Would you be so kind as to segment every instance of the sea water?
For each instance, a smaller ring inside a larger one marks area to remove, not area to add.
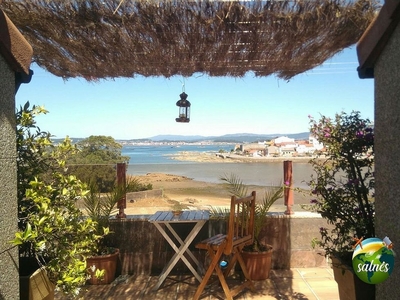
[[[171,156],[181,151],[188,151],[216,153],[222,150],[230,152],[234,145],[225,144],[227,145],[181,145],[180,147],[167,145],[124,146],[122,150],[122,155],[130,157],[127,174],[132,175],[144,175],[148,173],[161,173],[185,176],[194,180],[215,183],[222,183],[220,178],[226,175],[234,174],[238,176],[244,184],[264,186],[269,185],[278,185],[283,184],[283,162],[242,163],[221,163],[199,162],[181,161],[172,159]],[[312,169],[310,165],[306,162],[294,162],[292,167],[293,175],[293,183],[294,187],[307,188],[307,182],[311,179]]]
[[[133,165],[142,164],[158,164],[171,163],[175,164],[186,163],[177,160],[173,160],[171,156],[175,155],[179,152],[186,151],[201,152],[212,153],[216,153],[220,151],[230,152],[235,146],[230,144],[206,145],[197,145],[193,144],[189,145],[183,144],[185,145],[147,145],[123,146],[122,151],[122,155],[131,157],[130,158],[129,164]]]

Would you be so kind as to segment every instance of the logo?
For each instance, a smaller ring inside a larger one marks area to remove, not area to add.
[[[353,268],[357,276],[364,282],[370,284],[377,284],[383,282],[389,277],[393,270],[394,264],[394,253],[392,249],[392,244],[388,237],[384,237],[384,241],[378,238],[370,238],[363,240],[361,239],[357,241],[352,258],[352,262]]]

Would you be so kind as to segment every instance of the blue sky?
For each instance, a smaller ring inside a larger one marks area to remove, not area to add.
[[[29,100],[31,104],[43,105],[50,113],[37,118],[38,125],[58,138],[69,137],[87,137],[91,135],[105,135],[120,139],[144,138],[166,134],[216,136],[233,133],[283,134],[304,132],[309,130],[308,115],[318,118],[320,114],[331,116],[338,112],[360,111],[363,118],[368,118],[373,122],[374,112],[374,92],[372,79],[359,79],[356,70],[358,65],[355,46],[343,51],[319,67],[286,81],[273,76],[257,78],[250,74],[243,78],[219,77],[211,77],[201,74],[187,78],[176,76],[170,78],[158,77],[137,77],[128,79],[124,78],[94,82],[88,82],[82,78],[63,80],[32,64],[34,75],[30,84],[22,84],[16,96],[17,108]],[[188,99],[191,103],[191,123],[176,123],[175,119],[178,115],[178,108],[175,104],[183,88],[188,95]]]

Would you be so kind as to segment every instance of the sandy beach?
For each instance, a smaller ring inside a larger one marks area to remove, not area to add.
[[[160,173],[147,173],[149,174],[134,176],[145,184],[152,184],[153,189],[163,189],[163,197],[142,199],[132,203],[127,203],[126,214],[151,214],[159,210],[172,210],[173,205],[178,202],[184,205],[189,209],[199,209],[220,206],[228,206],[230,202],[230,195],[223,183],[214,183],[199,181],[183,176]],[[286,160],[297,162],[305,163],[309,161],[311,157],[247,157],[225,153],[207,153],[182,151],[171,157],[173,159],[184,161],[222,163],[233,163],[231,162],[255,163],[272,162],[281,163]],[[294,193],[295,204],[293,210],[302,210],[300,204],[309,204],[310,196],[305,192],[295,192]],[[266,186],[248,185],[248,192],[255,190],[257,193],[257,199],[261,201],[265,192]],[[286,210],[283,197],[272,206],[271,211],[278,211],[282,212]]]
[[[159,173],[151,173],[141,176],[134,176],[144,183],[151,183],[154,189],[163,189],[163,197],[141,199],[132,203],[127,203],[127,207],[125,210],[126,215],[152,214],[160,210],[172,210],[172,206],[178,202],[184,205],[189,209],[201,209],[213,207],[229,206],[230,200],[230,196],[224,185],[220,184],[197,181],[191,179],[183,176]],[[305,193],[294,192],[295,205],[292,207],[294,211],[298,211],[302,210],[299,204],[308,204],[310,199]],[[256,186],[248,185],[248,191],[257,191],[257,200],[262,200],[266,188],[262,186]],[[286,211],[283,197],[272,206],[270,211],[281,212]]]
[[[151,183],[154,189],[163,189],[163,197],[142,199],[132,203],[127,203],[126,214],[144,214],[153,213],[159,210],[172,210],[172,206],[178,202],[184,205],[189,209],[198,208],[203,208],[210,205],[215,206],[227,205],[229,202],[229,195],[224,188],[222,184],[216,184],[198,181],[193,180],[184,176],[180,176],[176,175],[159,173],[151,173],[141,176],[133,176],[138,179],[143,183],[147,184]]]

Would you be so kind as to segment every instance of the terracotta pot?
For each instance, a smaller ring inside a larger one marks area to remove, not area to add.
[[[352,267],[345,264],[338,258],[334,256],[331,256],[332,266],[333,271],[335,280],[338,284],[339,296],[340,300],[355,300],[359,299],[368,300],[375,300],[375,285],[366,283],[359,279],[358,277],[354,272]]]
[[[114,281],[119,253],[118,248],[115,253],[107,255],[97,256],[87,258],[86,262],[88,271],[90,275],[90,280],[89,278],[88,283],[95,285],[108,284]],[[96,278],[95,274],[97,269],[101,270],[105,270],[104,278]]]
[[[242,256],[250,276],[250,279],[255,281],[268,279],[271,268],[272,262],[272,248],[271,250],[262,252],[251,252],[243,251]]]

